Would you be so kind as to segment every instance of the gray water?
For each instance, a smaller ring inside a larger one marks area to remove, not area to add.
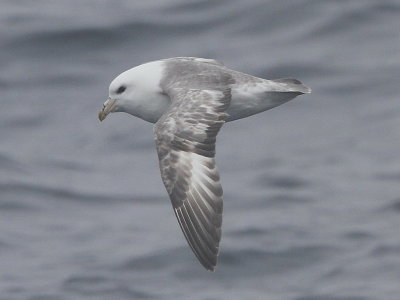
[[[120,1],[54,1],[2,0],[0,6],[0,299],[97,299],[192,299],[345,300],[400,299],[400,1],[324,1],[314,0],[280,1],[250,0],[187,1],[183,0]],[[108,84],[120,72],[146,61],[175,56],[195,56],[219,59],[231,68],[265,78],[295,77],[311,87],[313,92],[270,111],[225,125],[218,138],[217,160],[225,193],[223,234],[219,263],[215,273],[205,271],[192,254],[180,230],[160,178],[150,124],[125,114],[113,114],[100,124],[96,115],[108,95]]]

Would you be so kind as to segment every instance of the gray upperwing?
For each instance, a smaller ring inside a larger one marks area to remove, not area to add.
[[[154,130],[162,180],[170,197],[177,219],[186,239],[192,250],[202,265],[209,270],[213,270],[216,265],[221,235],[222,213],[222,190],[217,169],[215,163],[215,148],[216,136],[227,116],[225,112],[230,100],[230,90],[224,91],[189,89],[169,89],[172,104],[155,125]]]

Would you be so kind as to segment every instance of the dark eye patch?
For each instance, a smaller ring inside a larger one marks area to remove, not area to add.
[[[117,89],[116,93],[119,94],[123,93],[126,89],[126,86],[123,85],[121,86]]]

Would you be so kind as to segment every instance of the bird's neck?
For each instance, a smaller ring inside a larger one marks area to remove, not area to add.
[[[124,107],[124,111],[132,115],[142,119],[151,123],[156,123],[168,107],[170,104],[170,99],[168,95],[160,93],[154,93],[153,95],[146,97],[145,101],[138,103],[134,105],[128,105]]]

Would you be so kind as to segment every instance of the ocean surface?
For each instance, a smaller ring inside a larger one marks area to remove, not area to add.
[[[2,0],[0,7],[0,300],[200,299],[333,300],[399,300],[400,294],[400,2],[395,0],[331,1],[307,0],[289,1],[241,0],[187,1],[183,0],[117,1],[72,0],[56,1]],[[176,56],[193,56],[219,59],[231,68],[265,78],[293,77],[301,80],[314,91],[268,112],[224,125],[218,139],[217,160],[224,189],[224,221],[219,263],[214,273],[205,271],[191,252],[181,232],[160,178],[151,124],[124,114],[112,114],[101,124],[96,115],[107,97],[109,82],[122,71],[147,61]]]

